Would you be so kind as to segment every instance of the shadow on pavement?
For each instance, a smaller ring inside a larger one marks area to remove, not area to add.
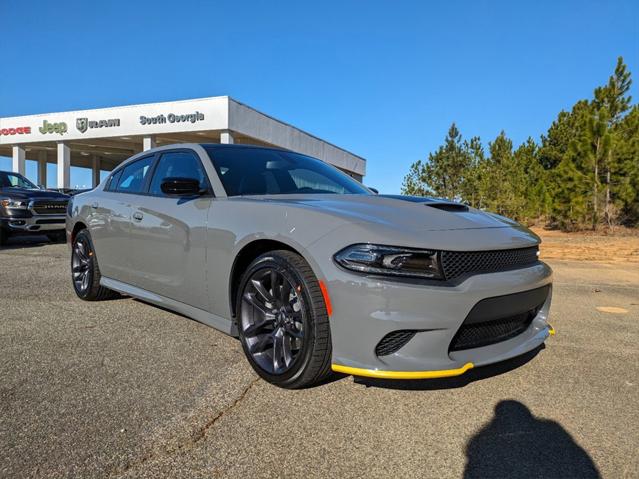
[[[53,244],[46,236],[34,235],[26,235],[24,236],[13,236],[8,238],[6,244],[0,247],[0,251],[5,250],[12,250],[19,249],[40,247],[46,245]]]
[[[530,361],[546,346],[542,343],[540,346],[525,354],[511,359],[494,364],[471,369],[461,376],[437,379],[411,380],[392,380],[368,378],[363,377],[359,378],[354,378],[355,382],[362,384],[368,387],[377,387],[390,389],[413,390],[434,390],[458,388],[463,387],[473,382],[491,377],[500,375],[518,368]]]
[[[568,432],[556,421],[536,418],[524,404],[513,400],[504,400],[495,405],[495,414],[492,421],[471,438],[466,447],[467,461],[463,478],[468,479],[495,477],[514,478],[534,477],[539,478],[564,478],[571,477],[583,479],[600,478],[599,471],[587,452],[577,444]]]

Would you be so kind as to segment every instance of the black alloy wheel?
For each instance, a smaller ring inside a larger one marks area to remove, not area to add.
[[[85,235],[80,235],[73,244],[72,253],[72,277],[75,289],[79,296],[86,295],[92,282],[93,274],[91,257],[93,254],[88,239]]]
[[[296,253],[284,249],[266,253],[256,259],[245,272],[241,280],[237,301],[238,308],[237,317],[239,336],[245,353],[250,364],[261,377],[278,386],[288,388],[298,388],[310,386],[326,378],[330,373],[331,346],[329,320],[319,284],[308,263]]]
[[[254,273],[247,283],[242,299],[241,325],[244,338],[253,359],[262,369],[271,374],[283,374],[291,368],[298,357],[303,344],[304,334],[304,313],[300,296],[289,280],[280,271],[270,268],[264,268]]]
[[[75,292],[79,298],[89,301],[96,301],[109,299],[118,296],[117,293],[100,285],[101,275],[90,234],[88,230],[84,229],[76,233],[72,241],[71,268],[72,280]]]

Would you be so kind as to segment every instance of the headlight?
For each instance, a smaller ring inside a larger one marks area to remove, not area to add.
[[[28,205],[28,202],[9,199],[7,198],[2,198],[4,199],[0,199],[0,206],[10,209],[27,209]]]
[[[339,251],[334,257],[335,262],[346,269],[362,273],[431,279],[443,279],[438,252],[430,250],[413,249],[389,246],[365,244],[356,244]]]

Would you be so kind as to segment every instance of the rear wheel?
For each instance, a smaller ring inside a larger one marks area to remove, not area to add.
[[[73,286],[78,297],[87,301],[98,301],[112,298],[117,296],[117,293],[100,285],[101,275],[89,231],[85,229],[76,234],[72,244],[71,269]]]
[[[266,253],[255,259],[242,276],[237,300],[238,308],[238,331],[244,351],[251,365],[261,377],[275,385],[286,388],[301,388],[310,386],[323,380],[330,374],[331,344],[329,320],[319,283],[308,264],[301,256],[290,251],[280,250]]]

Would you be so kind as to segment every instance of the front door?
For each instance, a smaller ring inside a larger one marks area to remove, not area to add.
[[[169,151],[161,152],[146,194],[138,196],[132,210],[130,235],[131,281],[133,285],[154,293],[203,309],[208,309],[208,299],[206,293],[206,234],[208,210],[212,200],[212,194],[192,197],[171,197],[164,194],[161,189],[162,181],[168,177],[194,178],[199,180],[202,190],[210,191],[208,179],[198,155],[192,150]]]

